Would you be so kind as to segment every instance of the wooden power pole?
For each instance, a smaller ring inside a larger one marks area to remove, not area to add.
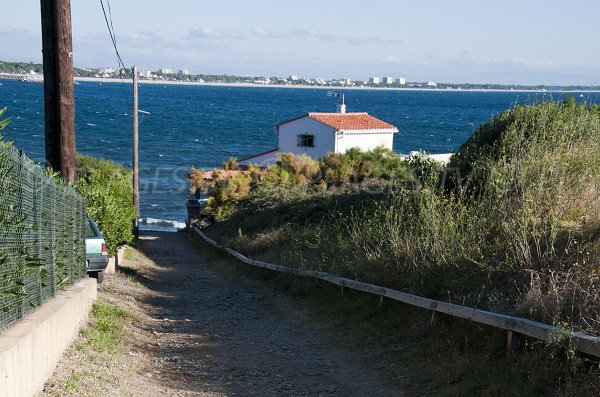
[[[139,238],[139,187],[138,172],[139,168],[138,157],[138,88],[138,77],[137,66],[133,66],[133,71],[133,184],[134,194],[133,198],[135,209],[135,218],[133,222],[134,235]]]
[[[40,0],[41,8],[42,40],[44,83],[45,144],[45,154],[47,165],[60,172],[66,181],[74,182],[76,178],[75,159],[76,152],[75,137],[73,64],[70,0]]]

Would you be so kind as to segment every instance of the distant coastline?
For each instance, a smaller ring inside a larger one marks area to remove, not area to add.
[[[600,92],[600,90],[567,90],[550,90],[528,89],[485,89],[465,88],[461,89],[453,88],[436,89],[438,88],[398,87],[385,87],[353,86],[344,87],[332,86],[298,85],[263,84],[241,83],[209,82],[164,81],[140,79],[139,84],[176,85],[207,86],[232,87],[260,87],[271,88],[294,89],[294,88],[307,89],[344,90],[362,90],[385,91],[415,91],[438,92],[456,91],[457,92],[530,92],[541,93],[562,92],[585,93],[585,92],[596,93]],[[132,83],[132,80],[123,80],[116,78],[75,77],[75,81],[86,82],[109,82],[113,83],[118,82]]]
[[[331,90],[362,90],[385,91],[414,91],[437,92],[513,92],[536,93],[561,93],[565,92],[572,93],[599,93],[600,89],[570,89],[566,86],[564,89],[508,88],[441,88],[409,87],[383,87],[361,86],[346,86],[310,85],[296,84],[292,85],[276,84],[261,84],[238,82],[202,82],[140,79],[139,84],[172,85],[201,86],[258,88],[257,87],[289,89],[308,89]],[[128,79],[95,77],[74,77],[75,82],[118,83],[132,84],[132,81]],[[16,74],[0,73],[0,79],[20,80],[31,82],[43,82],[43,77],[39,75],[23,74]]]

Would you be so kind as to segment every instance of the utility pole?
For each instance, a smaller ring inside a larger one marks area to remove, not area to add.
[[[138,91],[138,77],[137,66],[133,66],[133,71],[133,185],[134,193],[133,198],[135,209],[135,218],[133,221],[134,234],[136,238],[139,237],[139,192],[138,171],[139,167],[138,160]]]
[[[61,173],[65,181],[74,182],[76,178],[75,159],[76,150],[75,141],[74,94],[72,38],[70,0],[40,0],[41,8],[42,42],[44,82],[45,145],[45,154],[47,165]]]

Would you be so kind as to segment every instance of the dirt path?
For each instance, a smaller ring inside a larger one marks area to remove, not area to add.
[[[335,346],[331,330],[324,332],[324,326],[308,323],[295,302],[272,291],[269,286],[259,280],[244,277],[229,259],[221,259],[182,233],[150,233],[141,238],[140,250],[133,260],[125,260],[123,272],[107,280],[100,288],[100,296],[110,300],[125,302],[127,309],[133,312],[136,319],[130,329],[129,354],[111,366],[115,376],[124,377],[109,388],[104,388],[104,393],[112,395],[215,396],[398,396],[403,394],[384,382],[357,353],[342,350]],[[72,366],[68,361],[71,353],[57,370],[58,376]]]

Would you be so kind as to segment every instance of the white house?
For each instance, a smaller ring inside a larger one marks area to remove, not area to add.
[[[368,81],[371,84],[379,84],[380,82],[380,78],[375,76],[371,77],[370,77]]]
[[[397,128],[390,124],[363,112],[346,113],[343,101],[337,105],[337,113],[323,113],[311,112],[277,124],[276,129],[279,140],[278,148],[239,160],[240,165],[255,164],[265,166],[276,162],[278,154],[289,152],[296,154],[304,153],[316,159],[325,156],[328,152],[343,153],[352,148],[357,148],[366,151],[382,146],[391,149],[393,145],[393,134],[399,132]]]
[[[383,84],[389,85],[394,83],[394,78],[392,77],[383,77]]]
[[[400,85],[405,85],[406,83],[406,79],[401,77],[396,79],[396,83]]]

